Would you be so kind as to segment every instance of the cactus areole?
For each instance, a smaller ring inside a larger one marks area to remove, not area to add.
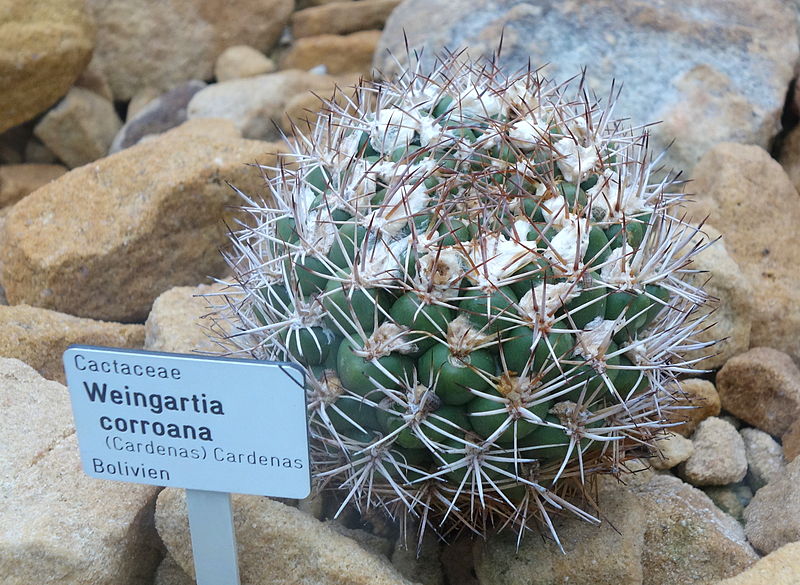
[[[263,198],[242,194],[248,217],[233,234],[227,258],[235,276],[219,315],[235,345],[256,358],[294,362],[305,367],[316,486],[342,490],[343,501],[364,510],[375,508],[443,536],[465,527],[480,534],[509,525],[520,533],[537,524],[559,541],[550,521],[553,513],[566,511],[597,522],[589,487],[593,475],[624,473],[626,460],[643,456],[676,408],[675,376],[693,368],[680,354],[705,345],[692,339],[703,323],[694,310],[707,301],[705,294],[687,282],[697,229],[681,221],[677,208],[683,197],[675,177],[661,173],[647,146],[647,132],[612,118],[614,90],[605,102],[590,98],[580,78],[558,86],[529,69],[507,76],[491,61],[472,63],[447,54],[430,75],[411,69],[395,81],[360,85],[353,93],[332,99],[307,135],[297,134],[278,168],[269,168],[268,193]]]

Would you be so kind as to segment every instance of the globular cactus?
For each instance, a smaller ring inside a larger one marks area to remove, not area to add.
[[[586,486],[594,474],[621,474],[628,459],[642,456],[676,411],[675,376],[692,368],[680,353],[703,346],[691,338],[702,324],[693,311],[708,299],[687,281],[697,228],[684,223],[675,211],[683,196],[670,175],[657,180],[644,128],[631,128],[612,116],[614,91],[605,106],[589,98],[581,79],[557,86],[529,70],[505,77],[493,62],[470,63],[449,54],[429,76],[412,69],[392,83],[362,84],[353,94],[330,101],[309,134],[291,139],[291,151],[268,180],[269,194],[262,200],[245,195],[248,218],[233,235],[229,263],[236,275],[222,319],[235,330],[229,338],[257,358],[295,362],[305,368],[315,477],[318,485],[344,489],[343,502],[413,520],[444,535],[463,526],[479,533],[509,525],[520,531],[542,521],[556,539],[549,514],[564,509],[595,522]]]

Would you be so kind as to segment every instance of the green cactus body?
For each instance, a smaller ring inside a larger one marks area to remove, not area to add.
[[[393,514],[412,514],[442,534],[465,525],[478,530],[493,524],[509,524],[521,529],[557,506],[594,519],[578,507],[581,491],[598,473],[621,473],[623,461],[641,455],[666,423],[674,402],[670,389],[677,375],[692,368],[677,357],[683,349],[700,347],[691,337],[701,324],[694,311],[707,297],[683,278],[695,250],[684,247],[694,229],[672,215],[682,197],[669,177],[651,181],[654,166],[643,135],[608,117],[603,107],[587,98],[582,86],[555,85],[528,71],[506,77],[488,64],[466,64],[447,58],[431,76],[408,72],[398,82],[362,86],[346,108],[331,102],[312,135],[295,139],[287,163],[270,179],[271,203],[247,203],[253,224],[234,234],[230,262],[238,277],[225,319],[237,332],[231,339],[257,358],[295,362],[306,368],[314,473],[362,507],[381,507]]]

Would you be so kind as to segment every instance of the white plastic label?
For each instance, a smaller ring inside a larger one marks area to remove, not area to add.
[[[289,364],[72,345],[63,356],[84,470],[91,477],[155,485],[301,499],[310,493],[310,473],[305,395],[302,370]]]

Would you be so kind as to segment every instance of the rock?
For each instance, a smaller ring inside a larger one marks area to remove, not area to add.
[[[604,481],[600,485],[599,501],[604,521],[599,527],[564,516],[555,520],[566,556],[551,542],[536,537],[523,539],[518,551],[512,534],[501,533],[477,544],[476,569],[480,582],[494,585],[567,583],[600,585],[623,584],[673,585],[677,583],[710,584],[721,578],[736,574],[753,563],[758,557],[745,539],[744,531],[734,520],[717,509],[703,493],[670,475],[655,475],[648,481],[625,488]]]
[[[160,564],[156,573],[153,585],[195,585],[195,581],[185,573],[178,563],[170,556],[166,555]]]
[[[372,62],[375,49],[380,38],[381,32],[376,30],[358,32],[344,36],[325,34],[297,39],[281,59],[281,69],[290,68],[308,70],[320,65],[324,65],[328,74],[335,74],[357,72],[371,77]]]
[[[785,545],[779,549],[762,558],[752,566],[736,576],[720,581],[714,585],[796,585],[800,574],[800,542]]]
[[[670,429],[673,431],[686,437],[692,435],[700,422],[710,417],[719,415],[721,411],[721,405],[720,398],[713,383],[699,378],[688,378],[679,381],[680,392],[676,394],[680,398],[677,402],[678,405],[685,408],[675,412],[680,416],[674,420],[686,421]]]
[[[143,322],[155,297],[172,286],[195,285],[226,270],[217,249],[227,241],[222,220],[232,221],[230,206],[241,203],[226,181],[249,193],[264,188],[262,175],[245,164],[255,162],[273,166],[281,146],[240,139],[229,122],[197,119],[159,137],[73,171],[39,190],[14,206],[7,215],[4,231],[4,244],[0,250],[0,281],[11,304],[25,303],[85,317],[124,322]]]
[[[475,570],[474,553],[476,539],[471,535],[463,535],[456,537],[455,541],[444,546],[441,557],[446,582],[450,584],[471,585],[481,585],[477,578]]]
[[[104,73],[101,69],[96,58],[93,58],[75,82],[74,86],[92,91],[110,102],[114,102],[114,97]]]
[[[337,533],[330,527],[295,509],[267,498],[233,495],[234,521],[237,534],[240,573],[242,583],[294,584],[300,574],[306,584],[348,585],[352,584],[399,585],[410,584],[384,559],[367,553],[352,540]],[[156,511],[156,527],[169,553],[188,575],[194,575],[184,490],[166,489],[159,496]]]
[[[144,341],[145,331],[143,325],[112,323],[92,320],[25,305],[0,306],[0,356],[19,359],[37,370],[43,377],[65,383],[62,356],[70,344],[82,344],[141,349]]]
[[[800,371],[789,356],[782,352],[767,347],[758,347],[733,358],[718,372],[716,381],[723,408],[753,426],[774,436],[781,436],[800,415]]]
[[[113,139],[110,148],[110,153],[115,153],[137,143],[145,136],[159,134],[178,126],[187,120],[187,107],[189,102],[195,94],[208,85],[202,81],[194,80],[182,84],[151,100],[134,115],[129,115],[128,119]]]
[[[158,88],[147,87],[138,91],[131,99],[128,104],[125,121],[126,123],[130,121],[149,103],[163,94]]]
[[[746,482],[751,488],[755,492],[781,474],[785,467],[781,445],[768,434],[757,429],[746,428],[739,431],[744,443],[748,467]]]
[[[214,69],[214,75],[218,82],[255,76],[274,72],[277,68],[273,61],[261,52],[247,45],[237,45],[225,49],[217,58]]]
[[[188,119],[207,118],[223,118],[232,121],[245,137],[269,140],[276,140],[280,136],[274,124],[281,122],[287,102],[298,93],[310,91],[324,95],[332,93],[335,81],[331,77],[294,70],[287,70],[249,78],[226,81],[212,85],[197,93],[188,104]]]
[[[733,0],[722,5],[715,0],[680,0],[673,2],[644,3],[633,0],[600,0],[589,3],[542,0],[534,3],[523,0],[406,0],[391,14],[376,52],[375,66],[390,78],[398,73],[394,60],[407,64],[406,38],[411,51],[423,50],[423,69],[431,69],[435,54],[445,47],[455,51],[466,48],[470,57],[495,54],[502,34],[501,68],[508,72],[547,64],[544,75],[562,82],[587,70],[587,84],[600,95],[607,95],[613,79],[625,85],[614,115],[631,118],[633,125],[663,120],[650,129],[650,146],[658,154],[675,138],[678,142],[667,152],[666,165],[688,170],[712,145],[725,140],[758,144],[766,148],[779,129],[779,121],[798,52],[794,13],[780,0],[763,0],[755,4],[747,0]]]
[[[67,390],[60,384],[44,380],[31,368],[17,360],[0,358],[0,424],[3,446],[0,456],[0,569],[4,585],[27,585],[34,583],[81,585],[145,585],[151,583],[160,553],[152,521],[153,508],[158,487],[92,479],[84,474],[79,463],[77,441],[72,425]]]
[[[215,284],[192,287],[175,287],[164,292],[155,300],[145,325],[145,337],[144,346],[146,350],[179,353],[195,353],[218,354],[224,350],[217,340],[212,340],[209,329],[211,322],[202,318],[212,311],[213,298],[198,296],[206,294],[211,294],[224,290],[224,286]]]
[[[687,460],[693,454],[694,448],[692,441],[680,435],[670,432],[665,436],[659,437],[656,442],[656,446],[657,450],[655,456],[649,460],[652,466],[656,469],[663,470],[670,469]]]
[[[725,143],[717,146],[705,155],[694,169],[692,187],[694,201],[689,210],[695,218],[711,215],[711,222],[719,228],[725,237],[726,248],[753,287],[750,347],[774,347],[800,360],[800,291],[795,274],[786,267],[800,265],[800,244],[792,233],[800,221],[800,197],[781,166],[761,147]]]
[[[792,424],[782,437],[782,447],[785,460],[790,461],[794,460],[800,452],[800,417],[792,423]]]
[[[692,367],[709,370],[721,368],[728,359],[747,350],[750,345],[751,317],[751,306],[753,302],[753,289],[748,279],[742,275],[741,269],[727,252],[724,239],[716,229],[706,223],[703,227],[703,233],[692,239],[692,244],[704,245],[708,242],[715,242],[693,258],[692,269],[702,271],[688,276],[688,282],[703,289],[717,301],[700,308],[696,313],[696,317],[712,313],[704,325],[709,327],[693,336],[697,341],[715,341],[714,345],[703,349],[687,351],[682,354],[686,360],[703,358]]]
[[[633,489],[639,497],[646,517],[643,552],[641,562],[646,585],[667,585],[686,584],[699,585],[715,583],[719,579],[735,575],[753,564],[759,558],[746,539],[743,528],[732,518],[715,507],[710,499],[699,490],[670,475],[657,475],[649,482]]]
[[[394,9],[400,4],[402,0],[361,0],[357,2],[334,2],[297,11],[291,16],[291,28],[293,36],[297,39],[318,35],[327,34],[342,35],[358,31],[377,29],[381,29]]]
[[[723,486],[708,486],[703,489],[704,493],[710,498],[719,509],[736,519],[740,524],[744,524],[743,515],[744,510],[753,497],[753,492],[747,484],[740,483]]]
[[[800,459],[796,459],[786,466],[784,472],[758,491],[744,512],[745,531],[749,540],[760,553],[767,554],[791,542],[800,541]]]
[[[131,0],[124,2],[108,2],[104,0],[89,0],[89,5],[97,24],[96,56],[111,86],[115,99],[128,100],[142,88],[152,87],[165,91],[182,82],[194,79],[211,79],[214,63],[221,52],[229,46],[247,44],[265,53],[272,48],[278,40],[294,7],[294,0],[243,0],[233,3],[222,0],[174,0],[168,3],[154,3],[148,0]]]
[[[93,25],[83,0],[43,0],[35,2],[27,2],[23,0],[12,0],[4,2],[2,19],[0,23],[0,85],[3,89],[0,93],[0,132],[31,119],[48,108],[67,92],[90,60],[93,47]]]
[[[475,568],[480,583],[495,585],[519,585],[531,583],[566,583],[602,585],[640,585],[643,581],[643,569],[641,561],[644,550],[644,526],[647,520],[642,506],[635,495],[626,489],[602,491],[600,503],[605,521],[598,528],[570,515],[553,520],[566,554],[561,552],[555,543],[530,534],[523,538],[518,549],[516,535],[509,529],[476,544]]]
[[[111,102],[89,90],[75,87],[71,89],[65,98],[45,115],[35,128],[35,135],[70,168],[82,166],[105,156],[114,138],[122,124]]]
[[[37,138],[33,135],[25,145],[24,154],[24,159],[26,163],[51,164],[58,164],[58,157]]]
[[[800,126],[797,126],[788,133],[782,144],[778,160],[783,167],[795,189],[800,190]]]
[[[393,542],[386,538],[382,537],[360,528],[349,528],[335,520],[324,523],[335,532],[340,535],[350,539],[357,543],[361,548],[377,557],[382,557],[388,559],[393,549]]]
[[[28,164],[8,165],[0,166],[0,207],[11,205],[44,185],[66,173],[67,169],[61,165],[26,163]]]
[[[725,485],[741,481],[747,473],[747,461],[745,453],[744,441],[735,428],[727,422],[717,417],[711,417],[701,422],[692,437],[693,453],[681,466],[680,473],[690,483],[695,486]]]
[[[304,134],[310,134],[314,129],[318,115],[328,110],[323,100],[329,100],[345,108],[348,99],[354,99],[354,89],[359,82],[359,76],[355,74],[347,74],[336,78],[336,90],[333,96],[323,94],[301,93],[294,96],[286,104],[284,114],[281,120],[281,128],[288,134],[292,134],[298,131]]]
[[[399,540],[395,543],[391,558],[392,565],[408,580],[425,585],[444,585],[448,583],[445,578],[444,571],[440,558],[442,551],[442,544],[434,535],[426,535],[419,549],[413,541],[417,535],[412,535],[408,537],[409,542],[404,543]],[[450,582],[465,585],[462,581]]]

